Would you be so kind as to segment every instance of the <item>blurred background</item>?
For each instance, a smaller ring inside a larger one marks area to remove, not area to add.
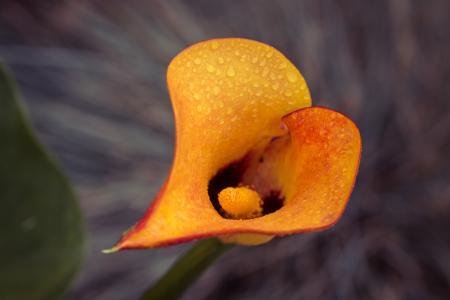
[[[163,181],[170,167],[174,143],[174,127],[170,103],[165,86],[165,69],[172,57],[188,45],[206,39],[220,37],[247,37],[273,45],[286,55],[302,72],[310,87],[315,105],[326,106],[345,113],[358,124],[362,133],[364,146],[361,168],[356,187],[345,215],[336,227],[326,232],[294,236],[277,240],[259,247],[236,247],[224,255],[184,296],[184,300],[199,299],[450,299],[450,60],[450,2],[446,0],[308,1],[171,1],[87,1],[0,1],[0,59],[14,72],[38,135],[61,161],[75,185],[87,223],[89,242],[83,269],[67,300],[110,299],[135,299],[154,280],[159,277],[189,244],[160,250],[122,252],[114,255],[103,255],[100,250],[111,246],[121,233],[140,218]]]

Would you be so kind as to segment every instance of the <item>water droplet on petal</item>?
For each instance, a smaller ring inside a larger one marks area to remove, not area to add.
[[[297,77],[294,72],[290,71],[286,73],[287,79],[291,82],[296,82],[298,78]]]
[[[207,65],[207,71],[211,73],[215,71],[215,70],[214,66],[210,65]]]
[[[211,49],[214,50],[218,49],[219,45],[220,44],[216,41],[213,41],[211,45]]]
[[[283,69],[287,67],[285,66],[287,66],[285,62],[283,62],[279,65],[279,69]]]
[[[323,136],[326,135],[326,130],[324,129],[320,129],[319,131],[319,135]]]
[[[199,65],[201,63],[201,59],[200,58],[196,58],[194,61],[195,64]]]
[[[235,76],[235,71],[233,67],[229,67],[227,71],[227,75],[231,77]]]

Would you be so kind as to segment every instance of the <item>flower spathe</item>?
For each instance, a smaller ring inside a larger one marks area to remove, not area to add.
[[[360,159],[361,143],[359,131],[352,121],[341,114],[325,108],[311,107],[311,98],[306,84],[302,76],[289,60],[273,47],[251,40],[231,38],[210,40],[196,44],[179,53],[169,65],[167,75],[168,87],[176,121],[176,146],[171,173],[142,220],[127,232],[113,249],[146,248],[163,246],[201,238],[216,236],[227,242],[246,244],[259,244],[277,236],[323,229],[334,225],[343,213],[353,187]],[[221,207],[217,196],[222,191],[221,201],[236,201],[228,205],[238,212],[234,217]],[[239,210],[239,199],[253,209],[253,214],[247,216]],[[266,209],[275,198],[278,202],[276,209]]]

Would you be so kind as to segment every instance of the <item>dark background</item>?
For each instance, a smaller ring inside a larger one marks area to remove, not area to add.
[[[160,276],[186,245],[147,251],[131,251],[105,256],[99,250],[111,246],[125,229],[141,216],[167,174],[173,152],[174,130],[171,108],[165,85],[165,68],[172,57],[186,46],[201,40],[218,37],[247,37],[271,44],[287,55],[302,72],[310,87],[314,104],[338,109],[356,121],[362,133],[364,149],[358,181],[345,215],[336,227],[325,232],[288,237],[257,247],[236,247],[223,256],[187,293],[183,299],[450,299],[450,61],[450,0],[305,1],[84,1],[0,1],[0,58],[14,71],[39,136],[62,162],[76,187],[90,234],[85,266],[67,299],[74,300],[107,299],[135,299],[151,281]]]

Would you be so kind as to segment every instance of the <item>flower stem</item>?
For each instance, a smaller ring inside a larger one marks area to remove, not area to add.
[[[212,262],[227,250],[231,248],[231,244],[224,244],[217,239],[212,239],[200,240],[185,254],[176,261],[176,262],[156,284],[150,288],[141,296],[140,300],[144,300],[165,299],[165,300],[178,299],[183,293],[208,267]]]

